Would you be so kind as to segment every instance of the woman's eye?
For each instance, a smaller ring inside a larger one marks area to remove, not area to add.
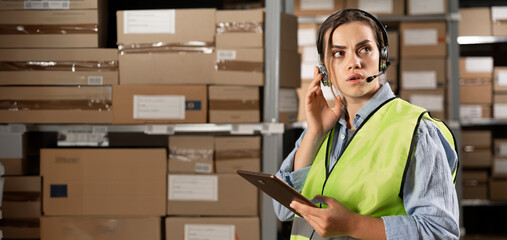
[[[366,53],[371,52],[371,48],[369,47],[364,47],[360,49],[359,52],[362,53]]]
[[[338,51],[333,53],[333,57],[339,57],[343,56],[343,52],[342,51]]]

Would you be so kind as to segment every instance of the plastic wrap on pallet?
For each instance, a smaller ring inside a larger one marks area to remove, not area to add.
[[[216,25],[216,32],[217,34],[230,33],[263,33],[263,22],[218,22]]]

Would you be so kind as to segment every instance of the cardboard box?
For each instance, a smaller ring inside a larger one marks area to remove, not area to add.
[[[316,39],[319,27],[320,26],[316,23],[298,23],[298,28],[297,35],[298,45],[299,47],[304,46],[311,46],[315,48],[316,46]]]
[[[236,85],[259,86],[264,86],[264,49],[260,48],[222,48],[216,50],[215,73],[214,84],[219,85]]]
[[[3,201],[1,209],[2,211],[2,218],[5,219],[29,219],[27,218],[36,219],[41,216],[41,201]]]
[[[3,123],[111,123],[113,114],[112,111],[112,86],[47,86],[43,87],[21,86],[6,86],[0,88],[0,102],[9,106],[0,110],[0,122]]]
[[[492,87],[491,80],[487,79],[460,79],[460,104],[492,104]]]
[[[445,120],[446,118],[447,107],[446,102],[445,93],[444,89],[437,89],[433,90],[400,90],[400,97],[406,100],[415,105],[422,107],[426,109],[430,112],[431,116],[438,119]]]
[[[400,22],[401,46],[401,57],[445,57],[447,53],[446,38],[446,22]]]
[[[2,217],[5,219],[38,219],[41,215],[41,176],[4,176],[5,181],[2,206],[1,205]]]
[[[389,43],[388,52],[388,56],[391,62],[396,61],[398,61],[400,58],[399,52],[400,44],[399,45],[400,39],[400,35],[398,31],[388,31],[388,45]]]
[[[261,147],[261,138],[258,136],[230,136],[232,137],[224,136],[216,137],[215,138],[215,157],[216,173],[235,173],[239,170],[256,171],[256,172],[260,171]]]
[[[495,94],[493,97],[493,118],[498,119],[507,119],[507,94]]]
[[[495,36],[507,36],[507,16],[506,11],[507,7],[503,6],[491,6],[491,13],[492,35]]]
[[[285,50],[281,50],[280,55],[279,82],[281,88],[299,88],[301,84],[301,55],[296,50],[292,51]]]
[[[214,136],[183,136],[178,135],[176,136],[169,136],[169,150],[168,173],[215,173],[213,158],[214,154]]]
[[[237,86],[208,86],[209,102],[209,123],[256,123],[260,122],[261,115],[260,117],[259,87]]]
[[[0,85],[114,85],[118,84],[118,54],[116,49],[0,49],[0,61],[6,63],[8,67],[0,72]],[[45,64],[51,64],[46,67]]]
[[[24,133],[14,132],[2,132],[4,131],[0,132],[0,159],[20,159],[24,157],[23,149],[24,137]]]
[[[401,71],[400,69],[401,78],[400,79],[401,89],[406,90],[420,90],[427,89],[425,90],[436,89],[442,89],[446,87],[446,58],[403,58],[401,61]]]
[[[492,79],[493,75],[494,64],[493,61],[493,57],[486,56],[482,57],[460,57],[459,63],[460,65],[460,78],[469,79],[474,79],[478,78],[487,79]]]
[[[345,8],[345,0],[332,0],[328,1],[314,0],[304,1],[306,0],[294,0],[294,14],[297,16],[308,16],[323,15],[328,16],[333,13],[337,11]]]
[[[496,138],[495,140],[494,138],[494,155],[500,157],[507,157],[507,139]]]
[[[229,239],[252,240],[260,240],[260,221],[258,217],[166,217],[165,222],[166,235],[165,240],[180,239],[188,239],[192,238],[205,239],[209,239],[208,236],[213,236],[217,239]]]
[[[279,121],[286,124],[295,122],[297,121],[298,109],[298,103],[299,101],[297,91],[296,89],[282,88],[279,91]]]
[[[408,0],[407,3],[407,15],[421,15],[442,14],[447,14],[448,4],[448,0],[436,0],[426,1],[412,0]]]
[[[102,27],[100,23],[97,9],[93,10],[47,10],[41,11],[23,10],[3,11],[0,15],[0,24],[10,25],[13,29],[5,29],[0,40],[0,46],[3,48],[96,48],[102,46],[99,42],[99,27]],[[21,30],[25,34],[18,34]]]
[[[66,148],[64,149],[41,149],[41,175],[43,179],[43,211],[46,216],[90,215],[99,216],[138,216],[142,215],[159,216],[165,215],[166,180],[167,166],[167,157],[165,149],[76,149]]]
[[[476,8],[460,8],[459,13],[461,17],[458,26],[458,36],[491,36],[492,34],[490,7],[478,7]]]
[[[488,199],[488,170],[464,170],[462,180],[463,178],[463,199]]]
[[[238,175],[234,174],[198,175],[191,175],[169,174],[168,179],[168,190],[167,215],[173,215],[200,216],[258,216],[258,192],[257,188],[249,183]]]
[[[184,85],[161,86],[163,85],[137,86],[132,85],[126,86],[119,85],[114,87],[114,96],[113,101],[119,104],[114,108],[113,115],[114,113],[113,123],[118,124],[162,123],[207,123],[207,91],[206,86],[202,85],[182,86]]]
[[[23,167],[23,159],[18,158],[16,159],[0,159],[0,163],[4,166],[5,174],[6,175],[21,175],[25,174]]]
[[[212,84],[214,81],[214,73],[215,53],[212,53],[213,48],[207,46],[205,51],[194,51],[191,47],[181,51],[174,51],[164,52],[166,51],[149,50],[146,52],[130,52],[126,51],[119,55],[119,83],[122,85],[154,85],[177,84]]]
[[[492,104],[460,104],[460,117],[461,121],[466,121],[483,120],[492,118],[491,105]]]
[[[380,0],[382,1],[374,0],[346,0],[346,8],[361,9],[370,13],[374,15],[383,16],[403,16],[405,9],[405,0]]]
[[[507,67],[494,67],[493,87],[493,91],[496,93],[507,93]]]
[[[490,191],[490,200],[497,201],[503,201],[507,200],[507,191],[504,190],[507,189],[507,180],[503,179],[490,179],[489,183]]]
[[[2,232],[4,239],[40,239],[40,223],[39,219],[12,219],[8,220],[4,219],[0,221],[0,229]]]
[[[248,10],[218,10],[216,13],[216,48],[264,48],[264,9],[250,9]]]
[[[466,131],[462,131],[462,160],[461,162],[463,167],[486,168],[491,166],[492,158],[492,135],[491,131],[477,130],[468,130]]]
[[[191,45],[190,42],[195,41],[209,45],[214,42],[215,32],[215,23],[216,9],[159,9],[157,10],[139,10],[117,11],[117,45],[142,44],[164,43],[170,45]]]
[[[0,0],[0,10],[50,10],[52,9],[57,10],[80,9],[94,9],[98,8],[98,0],[91,0],[69,1],[38,1],[8,0]]]
[[[111,240],[131,240],[148,239],[161,239],[161,218],[152,216],[142,217],[111,217],[113,216],[97,217],[80,216],[70,217],[51,217],[45,216],[41,218],[41,240],[84,240],[93,239],[102,240],[106,239]]]
[[[492,169],[492,176],[493,178],[502,179],[507,179],[507,158],[497,157],[496,156],[493,160]]]
[[[36,194],[37,192],[40,196],[42,186],[41,185],[41,177],[39,176],[4,176],[5,181],[4,190],[5,193],[16,192],[27,192],[34,193],[31,195],[38,195]]]

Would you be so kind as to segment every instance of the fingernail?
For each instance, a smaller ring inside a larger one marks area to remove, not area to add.
[[[295,206],[294,202],[291,202],[290,205],[291,208],[294,208],[294,204]]]

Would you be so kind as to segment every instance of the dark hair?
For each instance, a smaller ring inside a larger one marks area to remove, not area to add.
[[[371,27],[376,38],[377,46],[380,51],[385,46],[382,29],[381,30],[378,23],[369,16],[364,13],[363,11],[355,9],[345,9],[336,12],[329,16],[321,25],[317,34],[317,49],[319,56],[321,62],[324,62],[324,58],[325,56],[324,52],[325,48],[324,43],[325,32],[331,29],[327,44],[328,46],[332,43],[332,36],[336,28],[344,24],[351,22],[361,22],[366,24]]]

